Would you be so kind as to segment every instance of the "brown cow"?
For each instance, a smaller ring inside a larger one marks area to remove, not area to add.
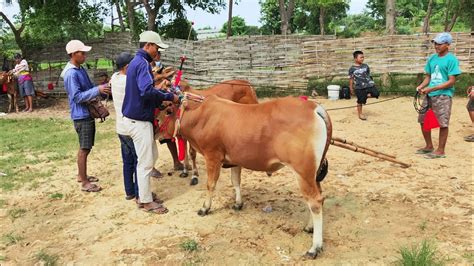
[[[330,118],[325,110],[314,102],[306,101],[292,97],[281,98],[263,103],[246,105],[236,103],[212,95],[207,97],[200,103],[188,100],[184,102],[186,110],[181,119],[179,133],[190,142],[191,146],[204,156],[206,163],[208,196],[198,214],[202,216],[209,213],[216,184],[219,177],[220,170],[223,165],[232,165],[231,178],[236,194],[235,209],[241,209],[243,204],[240,189],[241,167],[257,171],[273,172],[285,166],[291,167],[298,176],[298,181],[302,194],[310,209],[310,221],[306,227],[305,231],[313,231],[313,243],[306,256],[314,259],[322,250],[323,245],[322,234],[322,214],[323,200],[320,183],[327,171],[327,163],[325,157],[332,135],[332,128]]]
[[[257,104],[258,102],[256,94],[254,89],[248,81],[244,80],[230,80],[224,81],[204,90],[198,90],[192,89],[188,82],[186,80],[182,80],[180,84],[181,90],[184,92],[189,92],[206,97],[210,95],[216,95],[222,98],[230,100],[237,103],[248,104]],[[196,162],[196,151],[190,146],[185,158],[185,166],[183,170],[182,177],[188,177],[188,167],[189,163],[188,158],[191,158],[192,164],[192,177],[189,185],[194,185],[198,184],[198,180],[199,174]],[[166,121],[165,116],[167,112],[160,112],[158,121]],[[172,136],[171,131],[169,136]]]
[[[16,80],[11,73],[5,72],[0,72],[0,90],[2,86],[4,83],[7,87],[7,93],[9,100],[8,113],[12,111],[14,109],[17,113],[19,112],[18,101],[17,81]]]

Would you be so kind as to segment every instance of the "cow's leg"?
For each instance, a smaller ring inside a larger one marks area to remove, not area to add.
[[[16,92],[13,96],[14,100],[14,104],[16,112],[17,113],[19,112],[18,99],[18,95]]]
[[[315,175],[311,173],[312,174],[302,175],[300,176],[299,183],[301,191],[307,203],[310,210],[311,217],[313,225],[313,238],[312,245],[308,252],[306,253],[306,257],[315,258],[318,254],[322,252],[323,248],[323,234],[322,236],[323,228],[323,198],[320,190],[316,184]],[[312,226],[307,226],[306,229],[310,230]]]
[[[189,152],[190,157],[192,161],[192,176],[191,180],[190,185],[194,185],[198,184],[198,179],[199,175],[198,171],[197,164],[196,160],[197,154],[196,150],[194,148],[190,147]]]
[[[212,201],[212,199],[217,181],[219,177],[221,166],[221,162],[222,161],[217,158],[213,157],[214,158],[206,157],[207,176],[207,198],[203,205],[203,206],[198,212],[199,216],[204,216],[208,214],[211,207]]]
[[[243,206],[243,204],[241,196],[241,185],[240,187],[241,181],[241,169],[243,169],[239,166],[237,167],[232,167],[231,170],[231,180],[235,190],[236,196],[236,201],[232,208],[235,210],[241,210]]]
[[[310,209],[309,215],[309,219],[307,224],[304,229],[305,232],[309,233],[313,233],[313,216],[311,211]],[[316,182],[317,183],[318,191],[319,189],[320,193],[322,193],[321,186],[320,187],[320,182]]]
[[[13,98],[14,96],[8,93],[7,96],[8,94],[8,98],[9,102],[8,105],[8,109],[7,113],[10,113],[12,108],[13,100]]]

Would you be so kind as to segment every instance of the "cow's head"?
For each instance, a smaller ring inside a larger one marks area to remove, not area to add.
[[[158,121],[158,128],[155,134],[156,138],[160,140],[169,139],[173,137],[175,125],[177,114],[176,114],[179,107],[171,102],[165,101],[160,107],[160,111],[155,117]]]

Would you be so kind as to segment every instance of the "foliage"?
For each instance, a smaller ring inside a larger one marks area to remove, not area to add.
[[[349,7],[348,2],[343,0],[296,0],[295,5],[295,12],[292,19],[289,21],[289,25],[291,32],[312,34],[320,34],[320,27],[319,20],[321,7],[325,9],[324,23],[326,32],[333,32],[335,26],[334,21],[340,20],[346,16],[346,11]],[[263,34],[281,34],[280,23],[280,16],[278,4],[278,0],[260,0],[259,2],[261,6],[261,21],[262,25],[261,29]]]
[[[410,247],[402,247],[398,250],[401,256],[397,262],[398,265],[409,266],[420,266],[429,265],[431,266],[444,265],[443,261],[437,257],[437,251],[435,245],[424,239],[420,245],[414,245]]]
[[[182,241],[181,245],[180,245],[182,249],[189,252],[196,251],[198,248],[198,243],[194,240],[187,240],[183,242]]]
[[[35,257],[38,261],[43,262],[45,266],[52,266],[57,265],[57,262],[60,256],[48,254],[46,251],[42,250],[40,250],[35,256]]]
[[[167,38],[175,38],[188,40],[189,31],[192,25],[191,22],[186,19],[182,17],[180,17],[175,19],[171,22],[167,24],[160,28],[160,33]],[[195,30],[191,29],[190,41],[191,40],[197,40],[197,34]]]
[[[232,32],[232,36],[247,35],[256,35],[260,34],[258,27],[254,26],[248,26],[243,18],[239,16],[233,16],[232,19],[232,29],[231,27]],[[220,32],[225,33],[227,33],[227,27],[228,23],[226,22],[225,22],[222,27],[220,31]]]
[[[342,31],[338,31],[338,35],[345,37],[359,37],[363,31],[382,31],[383,29],[377,22],[376,20],[367,13],[362,13],[364,14],[349,15],[346,17],[339,20],[335,21],[335,25],[343,27]]]

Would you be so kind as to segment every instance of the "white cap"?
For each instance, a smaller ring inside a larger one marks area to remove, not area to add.
[[[71,54],[75,52],[81,51],[84,52],[88,52],[90,51],[92,47],[91,46],[87,46],[82,42],[78,40],[72,40],[67,43],[66,48],[67,54]]]
[[[153,43],[159,46],[160,48],[165,49],[169,47],[169,45],[163,43],[159,34],[153,31],[146,31],[142,33],[141,33],[139,37],[139,42],[142,43]],[[160,50],[158,51],[162,51],[164,50]]]

